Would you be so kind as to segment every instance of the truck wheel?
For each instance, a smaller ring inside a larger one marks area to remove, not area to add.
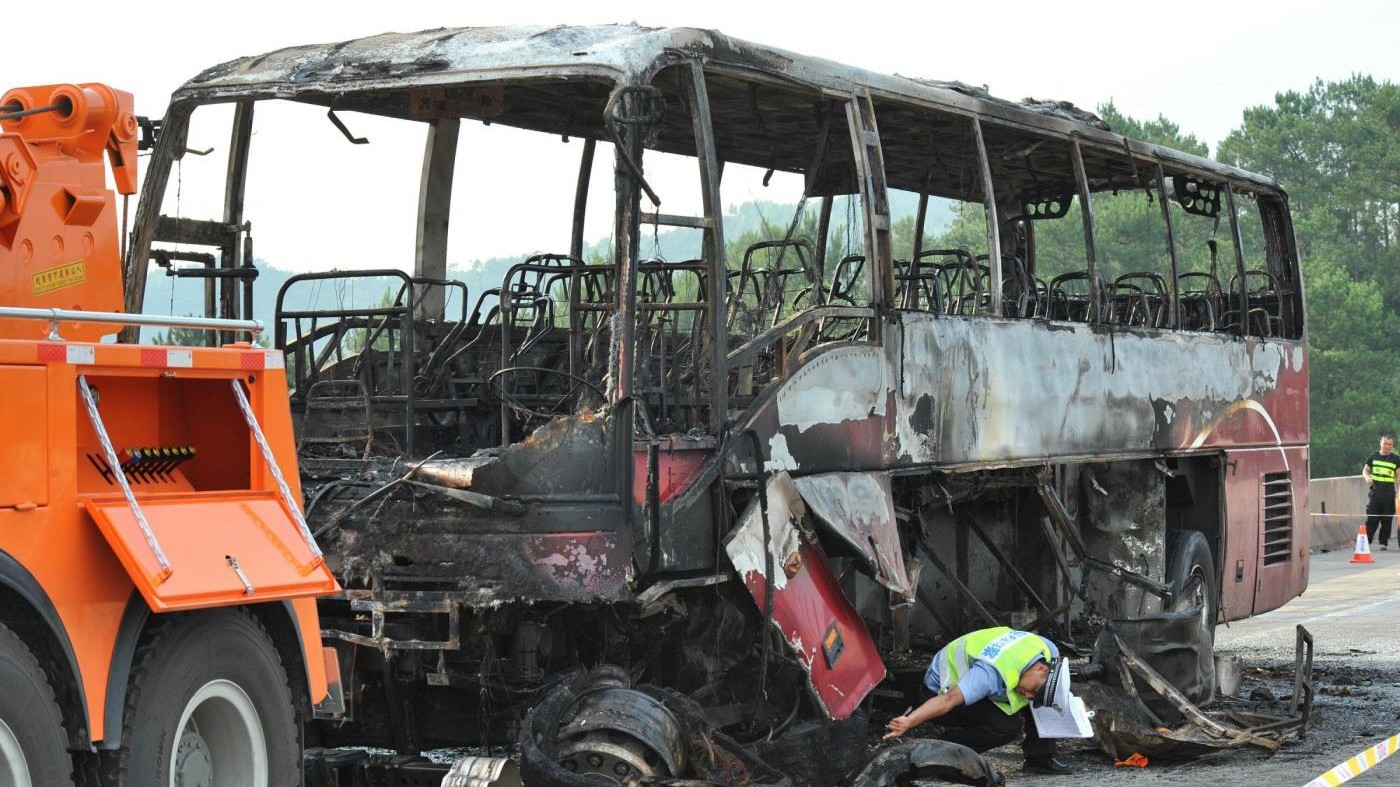
[[[48,678],[31,652],[8,627],[0,625],[0,702],[0,787],[43,787],[72,785],[72,764],[66,748],[67,736]]]
[[[250,615],[240,610],[221,609],[174,615],[159,622],[138,653],[127,699],[121,749],[113,782],[126,787],[147,787],[151,785],[239,785],[243,787],[278,787],[300,783],[300,728],[293,715],[293,698],[281,660],[270,637]]]
[[[1189,530],[1167,531],[1165,542],[1167,557],[1167,579],[1174,596],[1170,611],[1181,611],[1200,607],[1202,616],[1201,624],[1204,630],[1213,633],[1216,625],[1218,609],[1218,594],[1215,565],[1209,544],[1203,533]]]

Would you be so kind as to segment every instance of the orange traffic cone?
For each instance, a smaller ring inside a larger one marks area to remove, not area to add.
[[[1360,526],[1355,546],[1354,555],[1350,562],[1352,563],[1371,564],[1375,562],[1372,556],[1367,535],[1366,527],[1364,524]]]

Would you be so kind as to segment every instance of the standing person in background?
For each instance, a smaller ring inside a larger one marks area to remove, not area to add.
[[[1400,500],[1397,494],[1395,481],[1397,468],[1400,464],[1400,457],[1394,454],[1395,441],[1393,436],[1388,435],[1380,438],[1379,451],[1371,455],[1363,466],[1362,473],[1368,484],[1369,492],[1366,526],[1368,542],[1374,544],[1378,536],[1380,550],[1388,549],[1392,522]]]

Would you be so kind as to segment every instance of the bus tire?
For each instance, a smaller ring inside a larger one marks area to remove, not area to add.
[[[1182,611],[1200,606],[1202,610],[1202,628],[1213,635],[1218,617],[1219,594],[1214,561],[1209,543],[1202,532],[1190,530],[1167,531],[1165,543],[1167,558],[1167,580],[1174,597],[1171,606],[1171,611]]]
[[[246,787],[277,787],[301,783],[301,738],[287,676],[273,640],[251,615],[239,609],[217,609],[172,615],[158,620],[138,651],[127,696],[121,746],[108,773],[108,783],[128,787],[173,784],[234,784]]]
[[[0,784],[22,787],[59,787],[72,785],[72,762],[66,747],[68,739],[49,679],[33,654],[14,632],[0,623],[0,694]]]

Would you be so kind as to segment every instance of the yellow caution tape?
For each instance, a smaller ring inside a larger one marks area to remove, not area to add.
[[[1367,749],[1307,783],[1304,787],[1336,787],[1360,775],[1400,750],[1400,734],[1397,734]]]

